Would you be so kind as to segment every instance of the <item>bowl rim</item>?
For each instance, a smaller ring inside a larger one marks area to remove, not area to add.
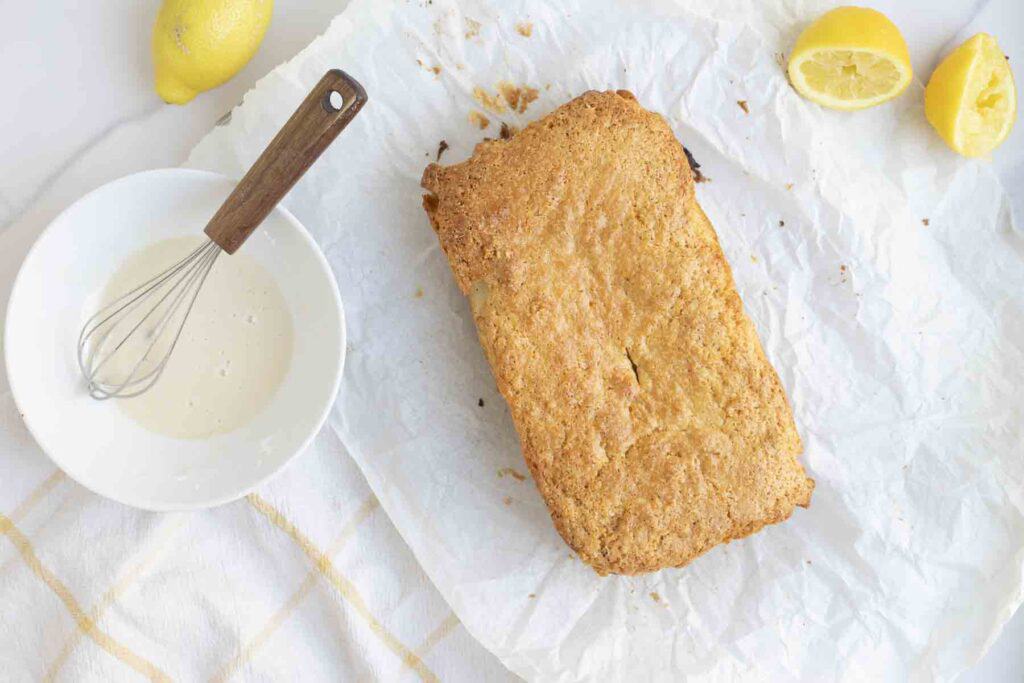
[[[91,492],[129,507],[158,512],[186,511],[208,509],[236,501],[258,488],[279,474],[302,453],[307,449],[322,428],[337,398],[346,360],[347,330],[344,308],[335,276],[324,254],[315,240],[302,223],[280,202],[270,213],[276,213],[293,227],[311,250],[315,261],[327,277],[338,312],[339,363],[331,386],[330,397],[321,408],[315,424],[296,449],[274,468],[253,482],[199,502],[183,503],[160,503],[141,498],[134,498],[119,491],[101,490],[102,487],[82,481],[69,471],[56,456],[46,449],[33,426],[31,418],[19,398],[19,392],[11,372],[13,361],[9,339],[12,334],[12,304],[18,294],[26,268],[46,235],[80,205],[99,193],[144,177],[160,182],[164,179],[187,177],[236,184],[239,180],[211,171],[181,167],[152,169],[125,175],[100,185],[81,196],[58,213],[36,237],[19,266],[8,298],[3,331],[4,363],[12,398],[24,424],[38,447],[64,474]]]

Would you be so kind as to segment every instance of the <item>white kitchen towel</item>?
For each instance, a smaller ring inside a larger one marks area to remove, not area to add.
[[[313,681],[516,680],[494,657],[473,640],[422,572],[336,436],[326,429],[295,465],[241,501],[200,513],[146,513],[100,498],[68,479],[39,451],[21,421],[8,391],[0,395],[0,606],[0,681],[242,680]]]

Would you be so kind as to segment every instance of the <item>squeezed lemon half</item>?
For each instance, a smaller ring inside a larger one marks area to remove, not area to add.
[[[900,94],[910,84],[912,72],[907,45],[898,29],[883,13],[867,8],[846,6],[834,9],[824,14],[804,30],[798,38],[788,63],[787,71],[794,88],[806,98],[823,106],[843,110],[861,109],[882,103]]]
[[[942,61],[932,74],[925,91],[925,113],[928,120],[946,143],[956,152],[969,157],[985,156],[1004,141],[1011,131],[1016,115],[1016,99],[1015,86],[1009,64],[994,37],[980,32],[960,45]]]

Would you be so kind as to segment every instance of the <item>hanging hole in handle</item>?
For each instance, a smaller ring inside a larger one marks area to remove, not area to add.
[[[332,112],[338,112],[342,110],[344,106],[344,98],[342,94],[335,90],[330,90],[325,96],[323,103],[325,110]]]

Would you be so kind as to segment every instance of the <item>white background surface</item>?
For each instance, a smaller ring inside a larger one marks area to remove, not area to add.
[[[155,1],[105,0],[101,3],[18,3],[2,0],[0,30],[0,75],[4,92],[0,136],[0,229],[15,232],[15,248],[0,255],[0,310],[5,307],[11,279],[30,242],[55,214],[83,193],[114,178],[140,170],[181,164],[190,148],[263,74],[307,45],[346,4],[346,0],[278,0],[266,40],[252,63],[233,81],[183,107],[164,105],[152,91],[148,36],[159,3]],[[930,72],[947,42],[965,26],[986,3],[968,0],[899,2],[868,2],[888,13],[908,39],[918,77]],[[986,658],[961,680],[980,681],[1019,681],[1024,671],[1024,614],[1019,612]],[[983,26],[998,37],[1016,31],[1018,37],[1023,27]]]

